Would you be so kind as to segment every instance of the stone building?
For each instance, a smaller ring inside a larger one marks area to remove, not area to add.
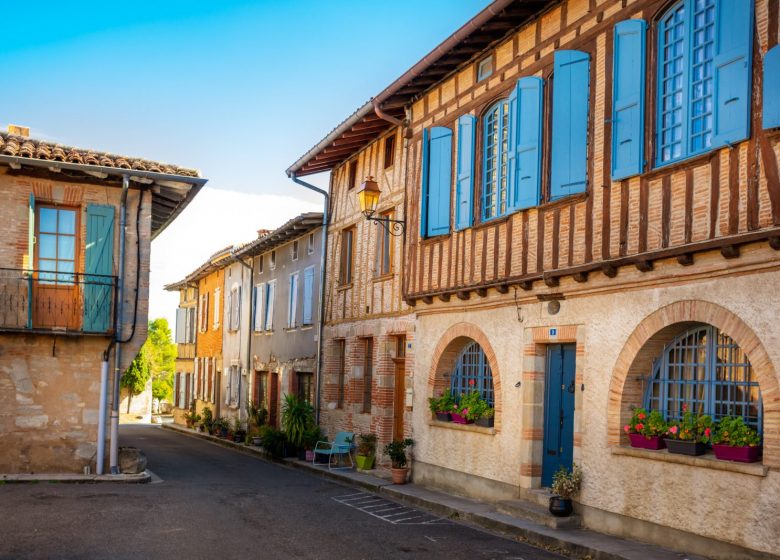
[[[28,138],[27,131],[19,129],[16,134],[0,133],[0,190],[3,242],[0,251],[0,473],[83,472],[87,466],[92,472],[103,472],[108,418],[106,403],[111,402],[112,416],[118,426],[118,389],[108,371],[124,372],[146,338],[147,327],[150,243],[192,199],[205,182],[196,171],[159,163],[63,146]],[[116,467],[117,438],[111,440],[110,467]]]
[[[752,558],[780,554],[780,520],[765,508],[780,499],[780,378],[780,341],[773,327],[780,246],[779,112],[780,85],[779,9],[776,0],[624,1],[616,0],[518,1],[496,0],[363,107],[289,170],[296,175],[331,169],[332,235],[341,239],[354,223],[360,239],[369,225],[354,208],[354,177],[377,173],[382,118],[399,119],[405,165],[397,187],[397,204],[407,207],[403,294],[415,332],[413,403],[414,481],[486,499],[539,498],[557,468],[578,463],[584,470],[584,485],[576,506],[584,526],[720,558]],[[709,453],[697,458],[631,448],[622,429],[636,406],[657,410],[669,420],[680,418],[684,407],[719,418],[736,414],[763,433],[763,459],[760,463],[740,464],[717,460]],[[476,387],[495,407],[495,423],[489,428],[435,421],[426,400],[448,388],[458,393]],[[327,346],[348,335],[367,302],[339,308],[350,286],[338,286],[339,248],[329,254]],[[361,173],[350,171],[354,153]]]
[[[336,128],[332,133],[287,170],[288,175],[299,177],[323,171],[331,171],[323,342],[323,360],[322,388],[319,400],[321,425],[331,437],[338,431],[377,434],[380,446],[394,439],[402,438],[410,433],[410,404],[407,400],[414,364],[414,323],[410,308],[403,299],[403,244],[402,229],[394,226],[392,220],[405,220],[404,191],[406,152],[396,119],[404,113],[393,110],[392,123],[375,115],[370,102]],[[359,210],[357,193],[368,177],[376,179],[382,194],[372,222]]]
[[[268,424],[278,427],[284,396],[290,392],[315,404],[317,361],[317,327],[319,319],[319,292],[321,263],[322,213],[307,213],[299,215],[273,231],[261,230],[257,239],[245,245],[235,256],[251,263],[251,281],[247,283],[247,294],[251,294],[251,318],[242,329],[245,339],[251,340],[249,353],[251,366],[245,398],[268,410]]]
[[[186,386],[188,377],[193,375],[195,370],[196,332],[198,327],[197,318],[199,297],[197,281],[182,280],[165,286],[164,289],[168,291],[177,291],[179,295],[179,305],[176,312],[176,322],[174,328],[174,340],[177,346],[177,351],[173,381],[174,389],[172,399],[174,422],[182,424],[186,422],[183,416],[185,411],[178,407],[181,403],[179,399],[181,386]]]

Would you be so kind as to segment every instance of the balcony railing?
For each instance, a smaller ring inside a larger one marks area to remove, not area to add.
[[[20,332],[52,332],[94,334],[103,335],[113,333],[116,302],[117,277],[93,274],[0,268],[0,330]]]

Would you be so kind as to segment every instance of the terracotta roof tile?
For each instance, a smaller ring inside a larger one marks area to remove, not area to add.
[[[34,159],[94,165],[124,169],[159,172],[190,177],[200,177],[200,173],[196,170],[142,159],[61,145],[54,143],[10,134],[0,131],[0,154]]]

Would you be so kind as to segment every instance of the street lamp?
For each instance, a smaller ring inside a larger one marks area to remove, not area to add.
[[[361,212],[363,213],[367,220],[374,221],[380,224],[390,235],[397,236],[403,235],[405,231],[405,220],[395,220],[385,217],[375,217],[374,215],[377,209],[381,192],[378,183],[374,180],[372,176],[368,176],[357,191],[358,200]]]

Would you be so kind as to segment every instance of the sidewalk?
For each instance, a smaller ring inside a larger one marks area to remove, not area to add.
[[[690,555],[635,541],[631,541],[583,529],[567,527],[566,523],[554,529],[540,522],[502,513],[496,505],[425,488],[414,484],[395,485],[389,480],[370,474],[353,470],[328,470],[327,465],[321,466],[291,458],[280,461],[281,465],[301,470],[348,485],[364,489],[397,501],[427,509],[445,518],[461,520],[544,548],[577,558],[587,558],[595,560],[705,560],[701,557]],[[265,458],[265,454],[258,448],[232,442],[172,424],[163,424],[163,428],[207,440],[219,445],[233,448],[240,452]],[[519,511],[527,511],[533,520],[538,505],[525,502],[515,509]]]
[[[44,482],[67,483],[102,483],[106,482],[119,483],[147,483],[151,481],[151,475],[147,471],[137,474],[120,474],[116,475],[108,474],[99,475],[93,474],[88,475],[78,474],[6,474],[0,475],[0,483],[29,483]]]

